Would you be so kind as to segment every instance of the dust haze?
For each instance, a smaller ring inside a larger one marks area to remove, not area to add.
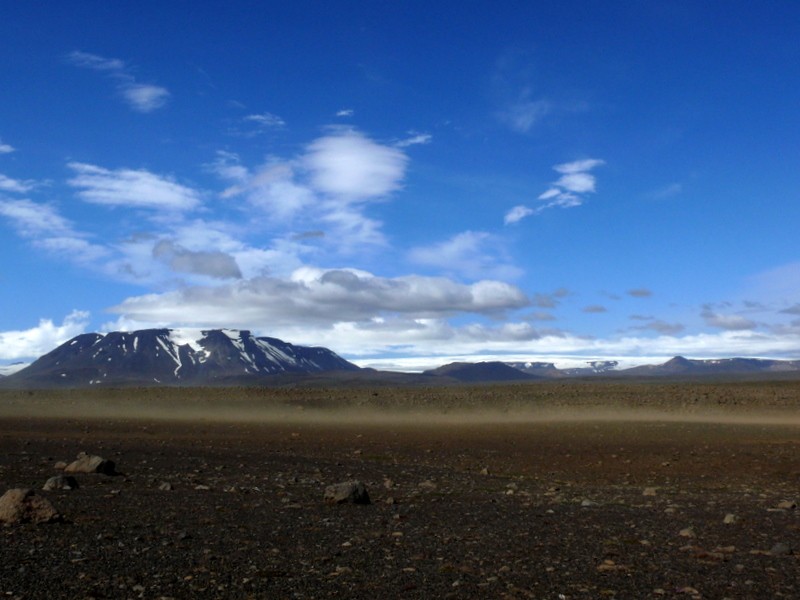
[[[679,422],[800,425],[800,387],[795,382],[688,383],[548,383],[520,385],[485,385],[444,387],[272,388],[144,388],[0,391],[0,417],[23,418],[177,421],[329,425],[460,426],[588,421],[605,422]]]

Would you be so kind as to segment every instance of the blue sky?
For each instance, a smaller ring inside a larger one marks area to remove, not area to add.
[[[324,345],[365,366],[418,369],[457,359],[520,358],[568,363],[606,357],[634,364],[681,354],[692,357],[753,356],[800,358],[800,256],[796,234],[800,220],[800,82],[794,72],[800,61],[800,5],[794,2],[435,2],[129,2],[7,3],[0,28],[0,363],[30,360],[81,332],[155,327],[244,328],[299,344]]]

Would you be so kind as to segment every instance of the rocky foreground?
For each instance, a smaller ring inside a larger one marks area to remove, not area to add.
[[[10,598],[251,598],[392,597],[429,598],[800,598],[800,515],[794,502],[800,497],[800,426],[792,424],[685,422],[674,416],[667,420],[529,420],[525,423],[460,421],[322,423],[309,420],[238,423],[112,419],[0,418],[0,492],[22,488],[49,502],[58,515],[39,522],[25,518],[0,526],[0,594]],[[97,457],[107,462],[95,472],[83,472],[73,464]],[[75,479],[77,487],[44,483],[58,475]],[[346,493],[358,487],[368,494],[356,503]]]

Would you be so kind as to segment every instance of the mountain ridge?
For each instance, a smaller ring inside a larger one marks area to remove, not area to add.
[[[162,328],[141,330],[131,332],[87,333],[74,337],[24,368],[4,378],[3,384],[38,384],[50,387],[135,384],[140,385],[201,385],[220,382],[254,380],[276,374],[304,374],[328,371],[356,371],[360,368],[326,348],[297,346],[275,338],[253,336],[249,330],[187,330]]]
[[[800,378],[800,360],[783,360],[752,358],[692,359],[676,356],[663,363],[620,369],[617,360],[588,360],[585,367],[557,368],[553,362],[509,362],[497,361],[449,363],[422,373],[383,372],[372,369],[362,369],[326,348],[294,345],[272,337],[256,337],[248,330],[216,329],[176,329],[160,328],[129,332],[87,333],[76,336],[24,367],[0,377],[0,387],[9,388],[114,386],[307,385],[443,385],[463,383],[530,382],[576,378],[607,379],[687,379],[721,377],[744,378]]]

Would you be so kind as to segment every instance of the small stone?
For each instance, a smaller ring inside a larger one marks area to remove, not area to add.
[[[691,538],[695,538],[696,536],[693,527],[688,527],[681,530],[680,529],[679,535],[682,537]]]
[[[797,503],[792,500],[784,500],[779,502],[777,506],[778,509],[787,510],[793,510],[797,508]]]
[[[770,549],[769,554],[773,556],[785,556],[793,554],[791,547],[784,543],[777,543]]]
[[[64,490],[70,490],[77,489],[79,485],[76,479],[72,476],[59,475],[48,478],[42,489],[45,491]]]
[[[163,482],[159,485],[158,489],[162,491],[171,491],[174,489],[172,484],[169,482]]]
[[[489,469],[486,467],[485,467],[481,469],[479,473],[482,475],[488,476],[490,473]]]
[[[729,513],[724,517],[723,522],[725,524],[735,524],[739,519],[735,514]]]
[[[657,488],[653,487],[645,487],[643,491],[643,496],[656,496],[657,494]]]
[[[63,461],[56,461],[58,462],[54,463],[54,468],[57,470],[63,470],[67,467],[67,463]]]
[[[588,499],[584,499],[581,503],[581,507],[592,507],[597,506],[597,503]]]

